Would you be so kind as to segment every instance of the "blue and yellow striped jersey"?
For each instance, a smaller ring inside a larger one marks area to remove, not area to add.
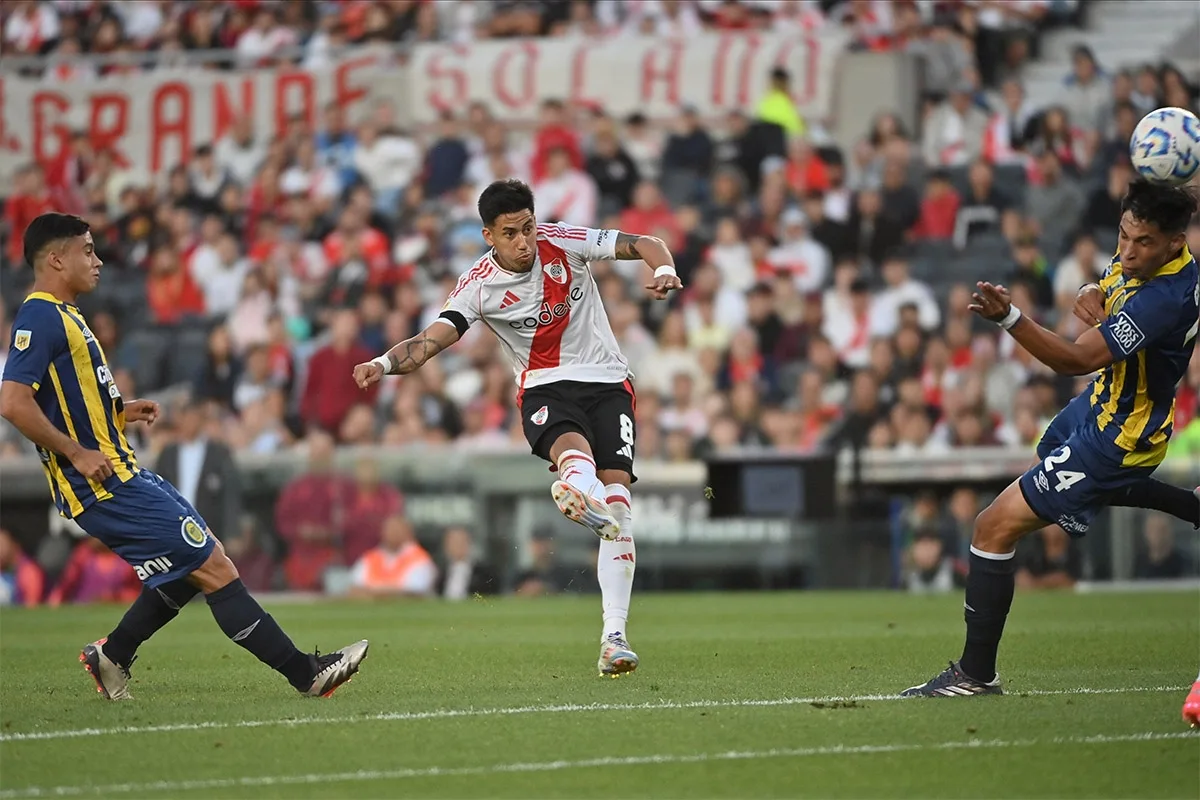
[[[14,317],[12,339],[3,378],[33,387],[36,401],[49,420],[61,431],[86,448],[101,451],[113,464],[114,474],[101,484],[87,479],[77,471],[66,457],[39,447],[39,453],[56,507],[64,517],[75,518],[95,502],[110,499],[112,489],[131,479],[138,470],[135,454],[125,435],[124,403],[114,382],[102,348],[86,324],[79,309],[47,293],[36,292],[28,296]]]
[[[1200,292],[1197,263],[1185,245],[1181,254],[1144,282],[1123,275],[1119,255],[1115,256],[1099,285],[1104,290],[1107,319],[1099,327],[1116,361],[1101,371],[1090,388],[1092,418],[1101,439],[1124,451],[1124,466],[1155,466],[1164,459],[1172,429],[1177,384],[1185,376],[1195,343],[1200,315]]]

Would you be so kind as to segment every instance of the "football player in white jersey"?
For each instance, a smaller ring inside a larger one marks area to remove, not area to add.
[[[630,372],[611,328],[588,262],[595,260],[642,260],[654,274],[645,288],[660,300],[681,286],[670,251],[660,238],[558,224],[537,225],[532,191],[518,180],[500,180],[485,188],[478,201],[484,239],[492,249],[461,277],[437,320],[423,331],[370,362],[355,366],[354,379],[364,389],[389,374],[409,374],[456,341],[478,320],[493,330],[514,367],[518,388],[517,403],[532,452],[550,462],[559,474],[550,492],[564,516],[592,530],[601,538],[597,576],[602,591],[603,625],[599,670],[614,675],[635,670],[639,659],[627,643],[627,622],[635,564],[635,551],[630,497],[635,447],[634,394]]]

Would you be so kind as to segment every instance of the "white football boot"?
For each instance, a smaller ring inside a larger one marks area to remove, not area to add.
[[[332,695],[337,688],[351,679],[358,671],[361,663],[367,655],[369,644],[367,640],[360,641],[328,654],[315,654],[316,664],[316,673],[309,689],[302,693],[308,696],[326,698]]]
[[[615,676],[636,670],[638,663],[638,656],[632,650],[622,634],[616,633],[609,635],[602,640],[598,668],[601,674]]]
[[[128,690],[130,675],[128,667],[121,666],[106,655],[103,648],[108,638],[103,638],[84,647],[79,656],[79,660],[96,682],[97,689],[106,699],[117,701],[134,699]]]
[[[610,510],[607,504],[583,492],[565,481],[557,480],[552,484],[552,496],[561,513],[569,519],[590,529],[603,539],[610,541],[616,540],[620,536],[621,527]]]

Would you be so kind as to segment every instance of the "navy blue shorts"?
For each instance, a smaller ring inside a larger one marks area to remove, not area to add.
[[[1074,399],[1055,417],[1039,442],[1037,452],[1040,462],[1025,472],[1020,479],[1020,486],[1026,502],[1040,518],[1061,527],[1073,537],[1086,534],[1097,511],[1106,506],[1112,494],[1149,478],[1156,467],[1123,467],[1124,451],[1101,439],[1092,422],[1089,399],[1085,393]]]
[[[215,546],[214,539],[207,534],[207,524],[195,509],[170,483],[151,471],[141,469],[133,478],[113,490],[111,499],[96,502],[75,519],[86,533],[100,540],[132,566],[145,586],[153,588],[184,577],[200,567],[207,559]]]

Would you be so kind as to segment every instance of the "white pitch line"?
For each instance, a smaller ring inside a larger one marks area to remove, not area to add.
[[[870,695],[681,701],[668,700],[640,703],[607,703],[532,705],[527,706],[382,712],[368,715],[332,717],[305,717],[286,719],[228,721],[211,721],[154,725],[5,733],[0,735],[0,742],[24,742],[111,735],[121,735],[311,725],[342,724],[375,721],[415,721],[475,717],[598,712],[792,706],[817,703],[893,701],[907,699],[895,694],[874,694]],[[1015,692],[1013,696],[1103,695],[1186,691],[1186,686],[1148,686],[1115,688],[1080,688],[1057,690],[1034,690]]]
[[[1158,741],[1200,738],[1190,732],[1144,733],[1020,740],[963,740],[929,744],[839,745],[833,746],[690,754],[667,754],[537,762],[523,762],[465,767],[436,767],[247,777],[97,785],[32,786],[0,791],[0,800],[17,798],[61,796],[165,793],[290,785],[314,785],[331,783],[454,777],[555,771],[604,767],[624,767],[645,765],[690,764],[709,762],[848,755],[884,754],[930,750],[996,749],[1056,745],[1087,745]]]

